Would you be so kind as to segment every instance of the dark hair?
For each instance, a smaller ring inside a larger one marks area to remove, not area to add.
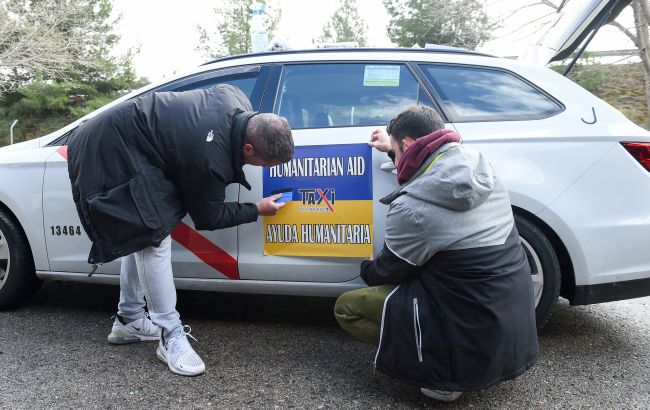
[[[415,139],[428,135],[437,130],[444,128],[444,123],[437,111],[427,106],[411,106],[400,113],[390,121],[386,129],[387,133],[397,141],[401,145],[405,136]]]
[[[246,128],[245,137],[246,142],[254,146],[256,154],[260,156],[263,160],[278,161],[284,163],[290,161],[294,153],[294,143],[290,127],[286,120],[274,114],[266,113],[251,116]]]

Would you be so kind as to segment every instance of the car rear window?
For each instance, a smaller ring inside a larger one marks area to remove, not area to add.
[[[437,93],[444,110],[452,122],[466,122],[540,119],[549,117],[563,111],[564,107],[541,90],[524,80],[507,71],[482,67],[434,64],[420,66]]]
[[[309,128],[338,127],[384,125],[405,108],[411,105],[421,104],[432,105],[431,100],[406,66],[398,63],[329,63],[327,64],[306,64],[286,65],[283,70],[278,96],[275,106],[275,113],[287,119],[292,129]]]

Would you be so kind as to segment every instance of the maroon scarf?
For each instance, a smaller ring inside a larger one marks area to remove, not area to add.
[[[398,183],[402,184],[411,179],[416,172],[432,153],[439,149],[443,145],[450,142],[460,142],[461,138],[455,131],[447,129],[441,129],[430,134],[416,139],[414,143],[405,150],[400,159],[397,166]]]

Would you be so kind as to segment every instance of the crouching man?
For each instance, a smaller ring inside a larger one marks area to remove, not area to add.
[[[374,260],[365,260],[361,266],[361,277],[371,287],[344,293],[335,304],[335,316],[342,328],[364,341],[378,346],[375,362],[376,368],[388,375],[420,388],[425,395],[441,401],[454,401],[462,392],[479,390],[520,375],[535,363],[539,355],[530,269],[515,226],[508,194],[488,162],[479,152],[461,145],[459,136],[453,131],[443,129],[444,123],[435,111],[427,107],[411,107],[390,121],[386,133],[378,130],[372,134],[370,145],[394,158],[400,188],[379,201],[390,206],[386,222],[385,244]]]

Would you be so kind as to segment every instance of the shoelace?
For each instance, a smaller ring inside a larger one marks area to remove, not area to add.
[[[190,334],[192,329],[191,328],[189,325],[183,325],[182,329],[183,335],[184,333],[187,337],[188,336],[195,341],[199,342],[198,341],[194,336]],[[185,331],[185,329],[186,328],[189,330]]]
[[[173,349],[178,349],[179,355],[182,356],[186,354],[189,350],[193,350],[190,345],[186,338],[183,338],[183,336],[188,336],[195,341],[199,341],[191,334],[191,327],[188,325],[182,325],[182,334],[171,339],[167,342],[169,347],[173,345],[176,347]]]

